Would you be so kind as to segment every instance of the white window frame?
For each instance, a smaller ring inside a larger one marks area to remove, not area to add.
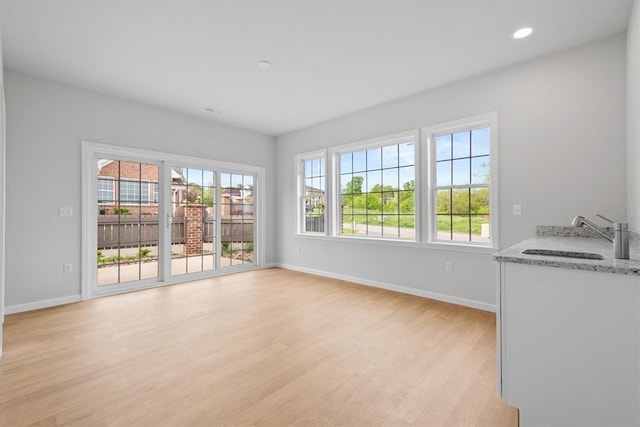
[[[128,178],[123,178],[118,180],[119,185],[118,192],[118,201],[120,206],[147,206],[153,204],[152,199],[154,195],[150,193],[151,187],[150,189],[150,184],[154,182],[149,180],[144,179]],[[122,182],[133,183],[139,183],[139,187],[140,193],[138,202],[122,201]],[[147,190],[146,199],[143,198],[144,194],[143,189],[145,186]]]
[[[115,180],[113,177],[105,176],[98,176],[98,180],[111,183],[111,190],[110,188],[111,195],[110,199],[106,199],[109,200],[105,202],[103,199],[102,203],[99,198],[97,193],[96,197],[99,203],[107,205],[108,204],[113,204],[118,201],[115,198]],[[110,191],[108,190],[101,190],[97,188],[97,192],[100,191]]]
[[[306,235],[327,236],[329,229],[328,225],[330,208],[331,204],[330,198],[331,198],[328,173],[330,169],[328,165],[329,160],[327,154],[327,149],[299,154],[295,156],[295,161],[296,181],[297,185],[296,190],[296,203],[297,207],[296,211],[297,225],[296,229],[298,234]],[[324,168],[321,172],[325,180],[325,203],[324,232],[305,231],[306,225],[305,194],[306,186],[304,165],[306,161],[319,159],[318,158],[324,159]]]
[[[427,189],[428,211],[427,215],[428,221],[428,242],[437,245],[490,248],[495,249],[499,247],[498,194],[498,136],[497,113],[493,112],[468,118],[448,122],[422,128],[422,134],[427,146],[425,153],[426,158],[422,162],[429,172]],[[437,202],[435,194],[436,174],[435,137],[439,135],[459,132],[482,127],[490,127],[490,150],[489,154],[490,164],[489,202],[490,226],[490,234],[489,243],[443,240],[437,240],[437,223],[436,216]]]
[[[82,277],[81,292],[83,300],[103,296],[116,294],[178,283],[189,280],[218,276],[235,272],[264,268],[266,256],[266,173],[264,167],[192,157],[161,152],[83,141],[81,145],[82,171]],[[96,231],[98,211],[97,194],[97,159],[114,157],[123,160],[140,161],[142,158],[146,162],[159,164],[159,220],[160,234],[159,239],[164,247],[171,247],[171,237],[167,229],[170,222],[170,209],[165,198],[165,187],[171,176],[171,164],[187,165],[191,167],[211,169],[219,173],[223,172],[253,174],[255,178],[254,214],[256,218],[254,233],[254,262],[222,269],[218,265],[217,269],[200,273],[194,273],[187,277],[170,275],[171,250],[164,250],[164,268],[159,270],[158,278],[142,280],[133,285],[127,283],[110,285],[107,289],[98,289],[96,259],[97,235]]]
[[[343,239],[370,240],[415,243],[421,241],[422,225],[421,192],[419,183],[421,182],[421,152],[420,133],[418,129],[407,131],[333,147],[329,148],[329,156],[331,160],[331,170],[326,174],[331,176],[333,194],[326,198],[332,200],[331,219],[332,226],[331,230],[332,236]],[[414,178],[415,182],[414,199],[414,239],[404,239],[396,237],[374,236],[346,235],[340,234],[341,219],[339,210],[341,206],[340,161],[340,156],[345,153],[360,151],[364,151],[375,148],[404,143],[410,141],[414,142]]]
[[[499,247],[498,162],[498,128],[497,111],[389,135],[302,153],[295,156],[296,187],[296,235],[300,238],[336,240],[355,245],[378,245],[406,247],[417,247],[476,253],[492,253]],[[381,146],[387,145],[393,138],[412,137],[415,143],[415,240],[402,239],[375,236],[339,235],[340,214],[339,210],[341,193],[340,184],[339,155],[344,152],[364,150],[377,143]],[[437,205],[433,192],[436,171],[433,153],[433,135],[453,132],[483,126],[490,127],[490,202],[490,243],[441,240],[437,240],[435,214]],[[326,153],[325,168],[326,191],[325,222],[325,233],[302,233],[303,208],[300,202],[302,180],[301,160]]]

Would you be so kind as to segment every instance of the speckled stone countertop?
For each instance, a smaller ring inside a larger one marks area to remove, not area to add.
[[[640,276],[640,239],[637,233],[630,233],[630,260],[624,260],[614,259],[613,244],[603,238],[597,237],[588,230],[583,228],[567,227],[537,226],[537,236],[523,241],[506,249],[494,254],[494,260],[501,262],[509,262],[530,265],[537,265],[550,267]],[[555,250],[556,251],[593,253],[602,255],[604,259],[598,260],[562,257],[558,256],[538,255],[523,254],[522,251],[527,249]]]

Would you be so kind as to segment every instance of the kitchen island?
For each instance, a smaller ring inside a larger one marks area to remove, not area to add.
[[[614,260],[612,243],[570,227],[538,227],[537,235],[493,255],[498,264],[497,310],[498,342],[498,385],[504,400],[520,409],[520,422],[522,426],[640,425],[640,245],[636,234],[631,239],[629,260]]]

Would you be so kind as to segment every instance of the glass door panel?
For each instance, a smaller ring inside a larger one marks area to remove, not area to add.
[[[102,158],[97,161],[97,200],[98,206],[97,237],[97,286],[104,286],[127,282],[158,278],[158,249],[159,243],[158,186],[159,166],[155,164]]]
[[[222,268],[239,265],[254,263],[254,174],[220,173],[220,201],[221,207],[220,211],[221,231],[221,253],[220,262]]]
[[[170,200],[172,221],[171,230],[171,276],[208,271],[216,269],[216,210],[215,173],[211,170],[174,166],[171,170]]]

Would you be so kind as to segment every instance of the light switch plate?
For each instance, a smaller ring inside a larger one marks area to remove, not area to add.
[[[59,210],[59,216],[62,217],[72,217],[73,215],[73,208],[71,207],[60,207]]]
[[[449,273],[452,273],[453,271],[453,262],[445,262],[445,271]]]

